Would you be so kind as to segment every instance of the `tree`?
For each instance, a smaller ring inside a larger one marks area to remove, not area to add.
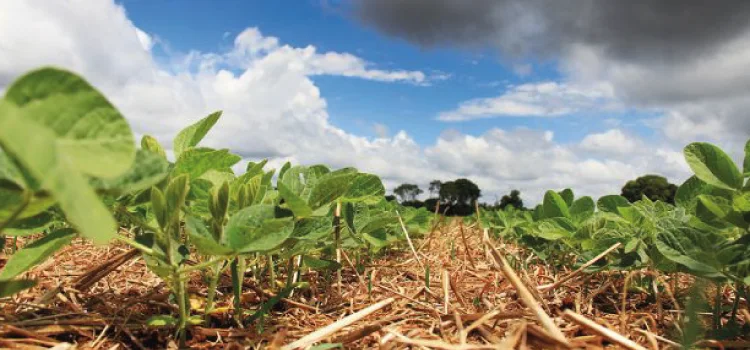
[[[419,194],[424,192],[415,184],[401,184],[393,190],[394,194],[400,198],[401,202],[414,201]]]
[[[633,180],[627,182],[622,189],[621,195],[631,202],[641,200],[644,195],[651,200],[655,201],[659,200],[667,203],[674,204],[674,198],[678,187],[676,185],[669,183],[666,178],[658,175],[645,175]]]
[[[513,189],[509,195],[504,195],[501,199],[499,205],[499,209],[504,209],[509,205],[514,207],[517,209],[522,209],[524,208],[522,199],[520,197],[520,191]]]
[[[396,200],[396,196],[392,195],[386,195],[385,197],[386,201],[394,201]]]
[[[478,186],[468,179],[461,178],[454,181],[449,181],[442,184],[439,192],[440,200],[451,207],[448,213],[450,215],[470,215],[473,211],[473,204],[481,196],[481,192]]]
[[[434,180],[429,183],[429,191],[431,196],[433,196],[435,194],[439,194],[442,183],[440,180]]]
[[[430,212],[434,212],[437,207],[439,200],[436,198],[430,198],[424,201],[424,207],[428,209]]]

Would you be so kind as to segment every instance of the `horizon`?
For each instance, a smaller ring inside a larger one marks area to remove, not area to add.
[[[286,161],[302,164],[326,163],[337,167],[350,166],[382,176],[389,194],[401,183],[415,183],[427,192],[429,181],[468,178],[482,189],[481,202],[491,203],[516,188],[527,205],[538,203],[547,189],[573,188],[577,195],[599,196],[619,191],[626,182],[647,174],[660,174],[679,186],[691,173],[682,156],[682,147],[693,141],[714,142],[739,160],[750,131],[750,119],[742,114],[750,105],[750,70],[750,23],[744,22],[750,6],[740,1],[705,5],[699,1],[652,3],[631,7],[582,0],[551,6],[543,1],[480,1],[458,6],[452,1],[314,1],[296,2],[182,1],[70,1],[10,1],[0,4],[0,92],[26,70],[49,64],[82,74],[120,109],[137,135],[151,134],[167,145],[177,130],[217,110],[224,110],[222,119],[206,140],[207,146],[227,148],[241,155],[245,162],[268,158],[270,166],[278,168]],[[681,16],[673,16],[679,5]]]

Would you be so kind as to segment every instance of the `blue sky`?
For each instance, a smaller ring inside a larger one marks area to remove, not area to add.
[[[252,162],[266,157],[273,168],[287,161],[297,164],[324,163],[334,167],[352,166],[381,176],[389,190],[403,183],[414,183],[425,189],[430,181],[469,178],[481,187],[486,202],[518,188],[529,205],[538,202],[547,189],[573,188],[579,195],[599,196],[618,192],[625,182],[645,174],[660,174],[677,184],[691,175],[680,150],[696,139],[718,143],[738,158],[750,131],[749,108],[750,25],[744,21],[716,27],[709,20],[744,10],[731,6],[706,6],[699,2],[687,2],[677,18],[669,6],[628,7],[628,2],[596,2],[574,0],[575,11],[563,3],[534,0],[477,1],[425,0],[397,1],[361,0],[242,1],[238,0],[64,0],[0,1],[0,91],[23,72],[44,65],[55,65],[81,74],[110,98],[127,119],[137,136],[151,134],[168,147],[176,133],[183,127],[218,109],[225,113],[203,143],[207,146],[229,149]]]
[[[573,115],[563,118],[531,117],[526,116],[482,119],[460,122],[442,122],[434,120],[440,112],[453,109],[463,101],[497,96],[506,90],[506,86],[531,82],[560,80],[561,76],[552,60],[538,60],[520,63],[533,65],[532,72],[522,76],[513,72],[512,62],[504,62],[496,50],[489,47],[479,47],[463,50],[448,48],[424,49],[400,39],[383,35],[342,14],[341,4],[312,1],[245,1],[233,0],[216,2],[195,0],[174,1],[121,0],[131,20],[141,29],[158,36],[172,50],[184,52],[195,50],[207,52],[231,48],[233,37],[249,26],[258,27],[265,35],[277,37],[284,43],[297,47],[313,45],[320,50],[354,53],[381,69],[421,70],[427,74],[448,74],[448,79],[432,81],[428,87],[409,84],[388,84],[337,76],[318,76],[313,78],[327,102],[332,123],[350,132],[360,135],[376,136],[373,123],[383,124],[392,132],[404,129],[420,144],[427,145],[446,129],[454,129],[466,134],[479,135],[492,128],[510,129],[520,127],[553,131],[558,142],[577,142],[590,133],[608,129],[603,119],[614,118],[632,122],[631,128],[645,136],[651,131],[642,124],[631,121],[649,115],[617,112],[599,114],[595,117]]]

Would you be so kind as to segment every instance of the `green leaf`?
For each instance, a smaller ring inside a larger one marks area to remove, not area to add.
[[[282,182],[277,182],[277,188],[281,196],[285,201],[286,206],[292,211],[297,218],[302,218],[307,217],[311,215],[313,211],[307,204],[303,199],[298,196],[292,191]]]
[[[171,180],[164,194],[166,202],[166,208],[167,222],[174,222],[178,220],[183,206],[184,206],[189,190],[189,180],[187,175],[181,175],[171,179]]]
[[[257,163],[249,162],[247,165],[246,169],[246,173],[249,173],[253,175],[253,176],[259,174],[263,174],[263,167],[268,163],[268,159],[265,159]]]
[[[225,183],[231,183],[235,181],[236,177],[232,171],[220,170],[216,169],[212,169],[207,171],[199,177],[199,179],[208,181],[214,186],[219,186]]]
[[[52,132],[51,140],[56,146],[58,162],[69,162],[71,166],[86,175],[105,178],[118,176],[129,168],[135,157],[135,145],[131,130],[125,119],[106,98],[81,77],[67,71],[53,68],[43,68],[28,73],[15,81],[8,89],[5,95],[5,100],[18,106],[17,114],[20,118],[46,128]],[[0,127],[11,133],[15,128]],[[33,140],[26,140],[29,146]],[[12,153],[18,152],[12,149]]]
[[[684,152],[685,158],[688,164],[698,178],[707,183],[713,186],[730,190],[736,190],[741,189],[743,183],[743,179],[742,175],[735,164],[727,154],[719,148],[709,143],[693,143],[685,147]]]
[[[229,169],[241,160],[240,156],[232,154],[227,149],[218,150],[207,148],[191,148],[180,154],[173,170],[173,176],[184,174],[188,174],[192,180],[200,177],[210,170],[217,170],[221,171]]]
[[[362,202],[370,204],[376,204],[382,199],[385,194],[385,189],[379,177],[371,174],[360,173],[359,172],[351,183],[349,188],[341,199],[347,202]]]
[[[546,219],[538,222],[535,232],[538,236],[547,240],[555,240],[572,237],[572,236],[575,231],[575,226],[569,219],[562,217],[553,217],[555,218]]]
[[[166,152],[158,141],[153,137],[149,135],[144,135],[141,140],[141,147],[143,150],[151,152],[161,157],[166,160]]]
[[[283,183],[287,189],[289,191],[298,196],[302,197],[306,184],[303,180],[304,175],[307,170],[304,166],[292,166],[285,171],[283,175],[279,177],[277,183],[277,188],[279,182]]]
[[[215,220],[223,220],[228,213],[229,203],[229,187],[228,183],[225,183],[220,186],[213,189],[211,195],[209,205],[212,214]]]
[[[636,238],[631,238],[626,244],[624,248],[624,251],[626,254],[634,252],[638,247],[640,242],[641,242],[640,239]]]
[[[0,102],[0,144],[5,151],[20,164],[34,181],[25,181],[32,190],[47,190],[58,203],[69,221],[84,235],[93,239],[95,243],[104,243],[112,237],[116,229],[116,223],[109,212],[89,185],[84,175],[106,178],[117,177],[130,167],[135,157],[135,147],[132,134],[125,120],[104,97],[78,76],[65,71],[46,68],[28,74],[15,82],[7,92],[6,99]]]
[[[0,298],[3,298],[11,296],[23,290],[31,288],[36,285],[36,281],[24,279],[25,280],[20,280],[0,281]]]
[[[709,195],[702,195],[698,197],[698,201],[696,209],[696,217],[708,224],[715,224],[715,220],[721,220],[744,229],[748,226],[747,222],[743,219],[742,215],[733,209],[732,204],[728,199],[721,197]]]
[[[698,196],[702,194],[708,194],[712,192],[713,186],[701,180],[696,176],[692,176],[684,182],[678,189],[675,196],[675,203],[679,206],[690,209],[694,206]]]
[[[302,259],[302,264],[312,269],[317,271],[328,270],[337,270],[341,268],[341,264],[333,260],[321,259],[316,258],[308,255],[304,255]]]
[[[750,192],[744,192],[733,197],[732,205],[735,210],[745,212],[750,212]]]
[[[597,202],[597,206],[601,212],[606,212],[621,215],[620,208],[627,208],[631,206],[631,205],[626,198],[618,195],[608,195],[600,198]]]
[[[62,247],[70,243],[75,235],[75,230],[68,228],[64,228],[53,232],[27,245],[11,256],[0,275],[0,280],[9,280],[32,268],[34,266],[44,261]]]
[[[294,228],[294,224],[291,218],[275,219],[275,207],[271,205],[262,205],[258,204],[242,209],[231,216],[225,228],[225,236],[226,244],[234,250],[241,252],[258,252],[271,250],[281,245],[286,239],[290,237]]]
[[[310,192],[308,200],[308,205],[315,210],[328,205],[344,195],[348,192],[352,182],[355,178],[357,174],[355,173],[339,173],[333,172],[322,176],[314,185]]]
[[[37,186],[26,186],[25,184],[30,181],[35,181],[32,179],[28,179],[28,174],[25,174],[18,166],[18,164],[0,148],[0,187],[4,187],[10,189],[16,189],[20,190],[24,188],[33,187],[39,187]]]
[[[188,216],[186,220],[186,231],[191,242],[201,254],[210,255],[219,255],[217,256],[229,255],[233,253],[232,249],[221,244],[215,240],[213,236],[206,228],[204,224],[200,219],[190,216]]]
[[[180,131],[173,142],[173,147],[175,159],[179,159],[183,152],[184,152],[190,148],[195,147],[205,136],[212,127],[216,124],[222,113],[221,111],[217,111]]]
[[[543,208],[544,214],[546,218],[563,217],[570,217],[569,209],[564,199],[559,194],[551,190],[546,192],[544,197],[543,204]]]
[[[744,176],[746,177],[750,177],[750,140],[748,140],[745,146],[745,155],[743,163],[743,168]]]
[[[48,228],[55,223],[55,216],[49,211],[45,211],[35,216],[26,218],[20,220],[16,220],[7,228],[1,233],[11,236],[23,236],[40,233]]]
[[[726,216],[731,209],[731,205],[728,200],[724,199],[724,198],[707,195],[700,195],[698,198],[697,216],[705,221],[709,221],[717,218],[722,219]]]
[[[559,192],[560,195],[563,199],[567,205],[569,207],[573,205],[574,199],[574,195],[573,191],[569,188],[567,188]]]
[[[715,257],[711,255],[713,251],[711,239],[701,232],[687,227],[671,227],[656,236],[655,245],[659,252],[665,256],[666,258],[684,266],[697,273],[717,273],[718,269],[712,264],[717,262]]]
[[[284,175],[289,168],[291,168],[291,163],[287,161],[281,168],[279,171],[278,178],[281,179],[285,176]]]
[[[169,171],[169,164],[166,159],[155,153],[143,150],[137,150],[136,158],[131,167],[126,172],[115,178],[109,179],[94,178],[90,180],[90,184],[96,189],[116,194],[123,194],[132,193],[150,188],[163,180],[167,175]]]
[[[156,316],[151,316],[146,322],[147,327],[173,327],[178,325],[178,320],[172,316],[168,315],[160,315]]]
[[[584,196],[574,201],[570,209],[570,215],[573,220],[580,223],[591,217],[594,214],[596,206],[592,198],[588,196]]]
[[[155,187],[152,187],[151,192],[151,203],[155,218],[161,228],[165,228],[167,224],[168,218],[168,213],[166,199],[162,191]]]

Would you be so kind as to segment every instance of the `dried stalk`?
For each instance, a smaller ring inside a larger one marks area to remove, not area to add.
[[[550,334],[554,338],[567,345],[568,341],[562,332],[539,304],[535,298],[523,283],[504,258],[500,256],[489,241],[485,241],[486,248],[490,251],[495,265],[506,277],[518,292],[519,295],[526,306],[530,308],[535,314],[537,318],[543,326]]]
[[[388,298],[359,311],[327,326],[319,329],[296,341],[283,347],[282,350],[288,350],[304,348],[328,337],[338,331],[363,319],[373,313],[389,305],[394,302],[395,298]]]
[[[404,223],[398,211],[396,211],[397,216],[400,224],[407,240],[409,246],[413,254],[415,259],[422,269],[424,269],[424,266],[420,260],[412,242],[409,235]]]
[[[646,350],[646,348],[640,345],[620,334],[600,325],[593,321],[585,317],[570,310],[563,311],[563,316],[575,323],[619,345],[631,350]]]
[[[592,265],[607,255],[621,246],[621,243],[618,242],[580,267],[565,277],[556,282],[552,284],[538,287],[538,290],[543,291],[547,290],[554,289],[573,278]]]

